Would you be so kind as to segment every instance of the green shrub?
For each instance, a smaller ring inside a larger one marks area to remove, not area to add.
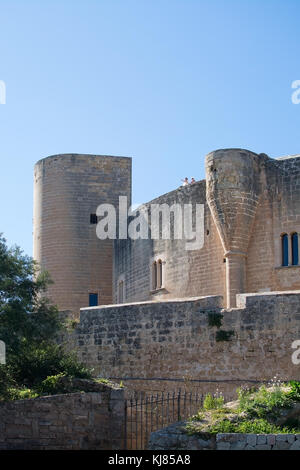
[[[234,422],[227,419],[222,420],[218,423],[214,424],[210,427],[210,432],[215,434],[220,433],[242,433],[265,434],[276,434],[280,433],[284,434],[289,433],[298,433],[299,430],[286,427],[281,427],[270,423],[265,419],[259,418],[261,419],[249,420],[245,420],[238,422]]]
[[[189,419],[186,429],[189,434],[197,434],[205,432],[214,433],[254,433],[258,434],[281,433],[287,433],[300,434],[300,424],[298,419],[293,417],[286,421],[284,425],[274,424],[282,409],[288,409],[292,406],[294,402],[300,400],[300,382],[294,381],[289,383],[289,387],[287,390],[286,385],[277,383],[268,388],[264,385],[256,389],[252,388],[246,389],[241,388],[237,390],[238,396],[238,407],[232,408],[225,408],[223,399],[215,398],[210,394],[206,395],[202,409],[196,415]]]
[[[66,386],[61,381],[62,377],[63,378],[67,376],[63,373],[59,373],[59,374],[51,376],[49,376],[45,379],[39,385],[38,389],[41,394],[47,394],[51,395],[54,394],[65,393],[67,390]]]
[[[272,417],[276,417],[279,413],[280,409],[284,408],[288,408],[292,406],[293,401],[289,394],[283,390],[279,387],[275,387],[275,388],[271,390],[266,388],[265,386],[262,386],[253,394],[250,393],[239,396],[239,409],[246,412],[248,416],[256,418],[263,418],[267,416]]]
[[[36,398],[39,394],[37,392],[31,389],[26,389],[8,388],[6,394],[6,399],[9,400],[20,400],[32,398]]]
[[[288,395],[291,399],[296,401],[300,401],[300,382],[298,381],[291,381],[287,384],[289,385],[291,389],[289,393],[288,391]]]
[[[51,281],[47,272],[39,273],[37,264],[29,257],[23,254],[19,248],[8,248],[5,239],[0,235],[0,339],[6,343],[6,364],[0,366],[0,400],[15,399],[37,393],[42,387],[51,387],[51,380],[47,381],[47,377],[62,374],[69,377],[86,378],[91,378],[92,372],[78,362],[75,355],[66,353],[63,347],[57,344],[59,337],[66,332],[65,325],[56,307],[45,297],[45,293]]]
[[[85,378],[91,378],[91,372],[81,364],[79,363],[74,355],[65,353],[62,346],[58,345],[55,343],[41,343],[38,345],[24,341],[23,344],[22,353],[17,355],[14,361],[11,365],[11,370],[14,377],[18,384],[22,384],[31,387],[36,387],[48,377],[62,373],[70,377]]]
[[[205,410],[210,410],[217,409],[223,407],[224,403],[224,397],[214,397],[209,393],[204,397],[203,408]]]

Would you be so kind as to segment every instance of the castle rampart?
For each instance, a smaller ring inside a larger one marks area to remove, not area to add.
[[[292,363],[292,342],[300,338],[300,291],[289,292],[254,294],[240,294],[237,299],[237,309],[222,309],[222,300],[219,296],[164,301],[160,302],[147,302],[82,309],[79,324],[72,338],[80,359],[95,369],[95,373],[122,381],[139,390],[178,389],[188,381],[195,387],[208,389],[206,383],[213,382],[210,389],[215,390],[215,382],[222,383],[228,392],[241,384],[268,380],[276,376],[282,379],[298,379],[300,366]]]

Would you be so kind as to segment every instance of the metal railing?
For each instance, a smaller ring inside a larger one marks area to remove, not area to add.
[[[203,405],[204,395],[198,392],[179,392],[163,392],[152,395],[131,399],[125,401],[125,429],[124,448],[131,450],[142,450],[146,448],[151,432],[155,431],[179,421],[185,420],[198,412]]]

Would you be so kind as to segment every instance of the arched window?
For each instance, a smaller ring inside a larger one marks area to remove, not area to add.
[[[163,261],[160,259],[157,260],[152,263],[152,291],[157,290],[162,288],[163,286]]]
[[[288,236],[287,234],[283,234],[281,237],[282,247],[282,266],[288,266],[288,257],[289,259],[288,252]]]
[[[298,258],[299,260],[298,251],[298,235],[297,233],[293,233],[291,236],[292,254],[292,265],[298,265]]]

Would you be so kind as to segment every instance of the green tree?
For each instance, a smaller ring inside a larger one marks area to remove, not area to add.
[[[81,378],[90,378],[92,373],[77,361],[74,355],[65,353],[64,348],[57,342],[59,335],[64,331],[64,325],[60,318],[57,307],[51,304],[45,295],[47,287],[51,281],[47,272],[39,273],[37,265],[32,258],[23,254],[19,247],[8,248],[5,240],[0,234],[0,339],[6,343],[6,364],[0,366],[0,398],[9,396],[8,390],[12,387],[21,389],[28,388],[38,388],[44,379],[50,376],[60,374]]]

